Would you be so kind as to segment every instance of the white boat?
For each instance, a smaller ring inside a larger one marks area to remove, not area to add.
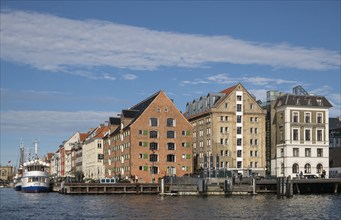
[[[38,159],[37,152],[37,142],[35,142],[35,157],[34,159],[24,163],[23,165],[24,171],[24,173],[21,179],[21,191],[24,192],[31,192],[35,193],[44,192],[49,192],[50,190],[50,176],[48,171],[49,167],[49,164]]]

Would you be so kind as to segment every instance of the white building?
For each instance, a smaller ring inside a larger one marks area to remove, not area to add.
[[[314,175],[321,176],[322,172],[329,173],[329,117],[329,108],[332,106],[326,98],[322,96],[299,95],[287,94],[278,98],[275,106],[276,114],[274,122],[276,127],[276,139],[272,151],[276,153],[275,158],[271,161],[272,165],[272,175],[281,176],[287,176],[296,177],[300,175]]]
[[[88,136],[85,140],[82,147],[82,168],[85,178],[97,179],[104,178],[105,176],[105,171],[103,162],[104,158],[103,151],[103,137],[107,134],[108,130],[108,126],[101,125],[91,131]]]

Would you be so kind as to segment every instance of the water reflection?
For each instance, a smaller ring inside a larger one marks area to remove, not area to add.
[[[101,219],[229,219],[233,218],[254,219],[276,219],[309,218],[338,219],[341,214],[341,195],[299,195],[289,199],[277,199],[275,195],[240,196],[222,197],[218,196],[202,197],[193,196],[177,197],[162,197],[153,195],[61,195],[56,193],[40,194],[26,194],[15,191],[11,189],[0,189],[1,202],[0,211],[0,219],[48,219],[67,219],[92,219],[96,218]]]

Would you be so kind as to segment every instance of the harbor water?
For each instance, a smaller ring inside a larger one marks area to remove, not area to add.
[[[326,195],[295,195],[291,198],[283,198],[279,199],[273,194],[250,196],[232,196],[228,197],[220,196],[215,196],[201,197],[197,196],[163,197],[156,195],[64,195],[56,193],[30,193],[32,194],[17,192],[10,188],[0,188],[0,219],[234,219],[238,218],[245,219],[341,219],[341,194],[336,195],[332,194]]]

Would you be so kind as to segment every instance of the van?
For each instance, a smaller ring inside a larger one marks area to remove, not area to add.
[[[101,178],[100,181],[101,184],[109,184],[116,183],[117,182],[115,178],[114,177],[112,178]]]

